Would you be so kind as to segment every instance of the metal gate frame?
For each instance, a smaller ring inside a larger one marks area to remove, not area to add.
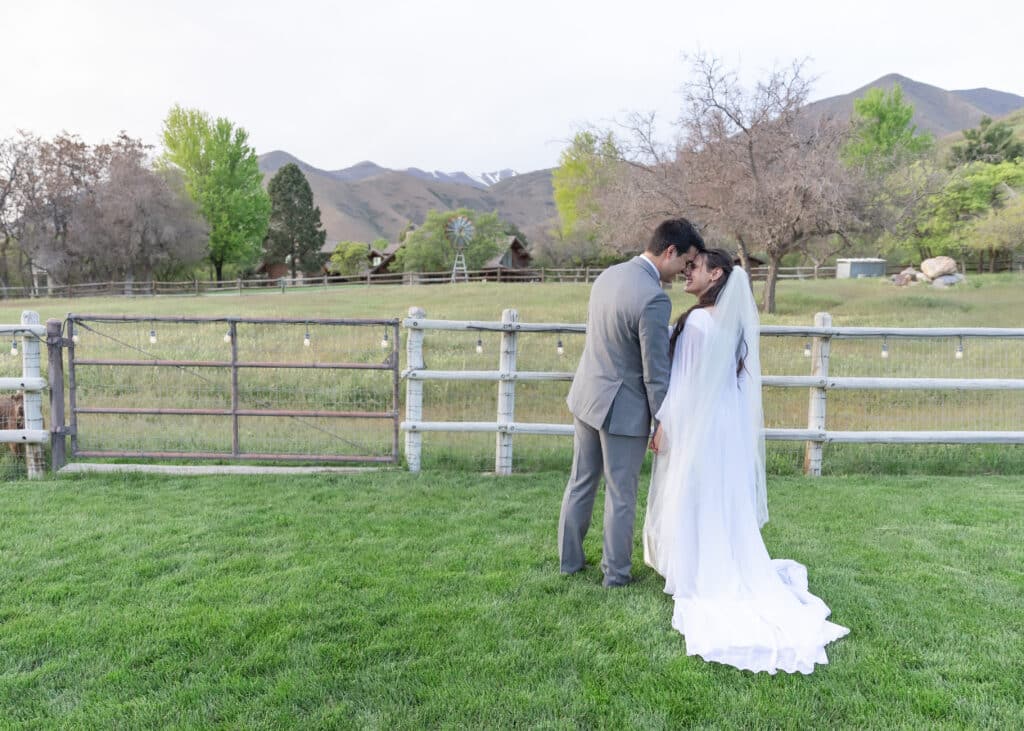
[[[66,318],[67,339],[62,342],[68,349],[68,374],[71,450],[72,457],[107,457],[197,459],[221,459],[247,461],[360,462],[397,464],[399,459],[398,440],[400,418],[399,409],[399,319],[344,319],[144,316],[96,314],[68,314]],[[231,407],[227,409],[175,408],[123,408],[81,407],[77,406],[76,369],[83,366],[229,368],[231,372]],[[392,373],[392,398],[390,411],[315,411],[239,408],[238,374],[240,370],[249,368],[279,368],[357,370],[386,370]],[[231,359],[227,361],[198,361],[155,359],[80,359],[75,356],[75,325],[85,322],[127,322],[200,324],[224,323],[230,336]],[[200,452],[80,450],[78,444],[78,414],[185,415],[230,416],[232,425],[232,452]],[[391,351],[383,363],[334,362],[330,363],[305,363],[238,360],[237,329],[238,324],[311,325],[385,327],[391,342]],[[251,453],[242,451],[239,441],[239,416],[390,419],[392,423],[391,454],[386,456],[362,455]]]

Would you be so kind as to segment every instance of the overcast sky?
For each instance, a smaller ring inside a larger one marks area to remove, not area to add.
[[[553,166],[571,134],[587,124],[604,125],[630,111],[655,110],[665,121],[675,116],[688,68],[682,55],[700,50],[719,56],[748,80],[771,68],[805,56],[816,81],[811,99],[849,92],[891,71],[947,89],[987,87],[1024,95],[1024,69],[1019,62],[1024,1],[998,0],[973,5],[962,0],[866,0],[839,3],[826,0],[705,0],[697,4],[680,0],[515,0],[353,1],[279,0],[0,0],[0,138],[24,129],[48,137],[66,129],[92,143],[113,138],[120,130],[158,144],[162,121],[174,103],[226,117],[247,130],[258,153],[282,149],[317,167],[336,170],[366,159],[391,168],[413,167],[474,173],[509,168],[522,172]]]

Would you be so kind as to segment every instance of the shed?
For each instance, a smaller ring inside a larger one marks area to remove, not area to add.
[[[851,278],[884,277],[886,272],[886,260],[879,258],[839,258],[836,265],[836,278]]]
[[[509,235],[506,240],[504,250],[492,258],[483,265],[482,270],[486,271],[505,270],[515,270],[528,269],[532,263],[532,256],[527,250],[524,244],[515,235]]]

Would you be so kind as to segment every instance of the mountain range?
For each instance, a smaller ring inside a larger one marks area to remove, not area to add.
[[[345,240],[369,242],[381,237],[392,242],[408,223],[421,223],[429,210],[448,210],[462,207],[484,211],[497,211],[501,219],[517,224],[528,237],[556,216],[550,170],[519,174],[509,170],[473,175],[462,172],[429,172],[414,168],[399,170],[387,169],[368,161],[340,170],[321,170],[280,150],[259,156],[259,164],[266,180],[287,163],[297,164],[308,180],[318,206],[329,243]]]
[[[283,151],[274,151],[258,156],[265,182],[283,165],[294,162],[307,176],[330,243],[346,240],[370,242],[380,237],[392,242],[408,223],[421,223],[429,210],[448,210],[462,207],[484,211],[497,211],[501,218],[515,225],[531,240],[549,230],[557,220],[550,169],[521,173],[508,169],[487,173],[426,171],[415,168],[392,170],[367,161],[339,170],[322,170]],[[949,91],[892,73],[848,93],[812,102],[805,107],[805,113],[815,118],[826,115],[848,120],[853,112],[853,103],[872,87],[888,90],[899,83],[906,102],[914,106],[913,124],[940,139],[978,125],[983,116],[999,117],[1024,109],[1024,96],[985,88]]]
[[[879,88],[889,91],[898,83],[901,87],[905,101],[914,107],[913,123],[921,131],[929,132],[938,138],[977,126],[983,116],[1000,117],[1024,107],[1024,97],[1015,94],[984,88],[949,91],[896,74],[888,74],[847,94],[835,96],[810,103],[805,108],[805,112],[812,116],[830,115],[839,119],[849,119],[853,112],[855,100],[861,97],[871,88]]]

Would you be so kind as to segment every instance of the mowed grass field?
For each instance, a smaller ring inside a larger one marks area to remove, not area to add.
[[[536,728],[568,729],[791,728],[1019,728],[1024,717],[1024,607],[1022,603],[1024,488],[1019,477],[773,477],[769,484],[772,519],[763,531],[770,553],[806,563],[811,585],[851,634],[827,648],[830,662],[809,676],[755,675],[686,656],[684,639],[670,628],[671,601],[650,569],[635,566],[636,582],[623,590],[603,591],[596,567],[569,578],[558,574],[555,535],[564,471],[498,478],[473,472],[438,471],[417,475],[395,471],[364,474],[274,477],[83,476],[0,485],[0,728],[309,729]],[[600,528],[589,534],[585,550],[596,565],[600,548]]]
[[[811,586],[852,634],[829,647],[829,663],[810,676],[754,675],[686,656],[685,640],[670,628],[671,602],[653,571],[635,565],[635,583],[621,591],[604,591],[595,567],[571,578],[557,574],[556,520],[569,463],[569,440],[516,440],[517,475],[501,479],[489,474],[494,436],[481,440],[428,440],[421,475],[391,469],[350,475],[178,477],[134,474],[68,475],[0,482],[0,728],[364,729],[475,728],[630,729],[729,728],[1017,728],[1024,722],[1024,573],[1024,472],[1019,447],[859,447],[825,454],[830,476],[812,480],[799,475],[800,449],[776,445],[770,456],[768,547],[772,555],[806,563]],[[428,287],[375,287],[221,297],[7,302],[0,319],[17,323],[23,308],[62,318],[67,312],[292,317],[402,317],[410,305],[423,306],[431,317],[488,320],[515,306],[525,321],[584,322],[588,288],[582,285],[460,285]],[[970,285],[954,291],[896,290],[874,280],[780,283],[780,313],[765,323],[809,323],[815,311],[830,311],[838,325],[1024,326],[1024,279],[1007,276],[972,277]],[[920,353],[895,349],[885,368],[951,369],[949,354],[920,345]],[[980,356],[972,343],[963,362],[1019,378],[1022,359],[1000,351]],[[428,343],[428,361],[477,364],[472,340]],[[601,499],[585,547],[592,565],[600,558]],[[798,342],[773,355],[778,366],[807,367]],[[559,363],[546,340],[523,354],[525,363]],[[493,387],[444,407],[457,417],[484,395],[493,410]],[[846,362],[858,371],[878,362],[876,342]],[[677,314],[689,299],[677,288],[672,294]],[[294,348],[295,334],[288,334],[270,348]],[[178,336],[161,328],[160,347]],[[863,408],[858,419],[891,408]],[[484,353],[496,363],[494,340]],[[146,346],[147,323],[136,338]]]

